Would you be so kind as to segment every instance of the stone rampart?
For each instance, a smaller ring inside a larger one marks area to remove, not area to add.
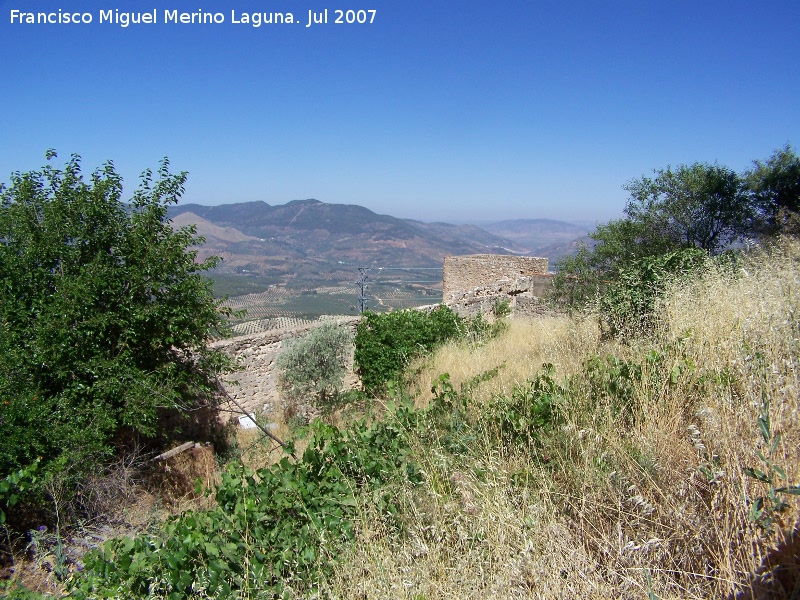
[[[240,404],[249,413],[262,413],[273,414],[285,408],[282,404],[276,382],[275,361],[287,340],[303,336],[324,321],[296,328],[267,331],[221,340],[212,344],[212,347],[221,350],[236,360],[242,369],[225,375],[222,379],[226,392]],[[221,417],[226,420],[228,415],[239,416],[241,413],[237,407],[224,403],[222,407]],[[355,330],[359,317],[341,317],[334,320],[345,325]],[[346,380],[345,385],[354,383]]]
[[[485,255],[455,256],[446,257],[444,263],[443,292],[443,302],[464,316],[473,316],[479,313],[491,316],[497,303],[508,301],[510,309],[515,316],[537,316],[550,313],[541,300],[552,283],[552,276],[548,272],[548,259],[544,258],[497,255]]]
[[[443,301],[448,304],[465,291],[474,289],[501,281],[513,282],[519,279],[548,273],[548,258],[499,255],[483,254],[485,255],[447,256],[444,261],[443,278]]]
[[[504,280],[480,286],[468,291],[452,293],[447,304],[461,316],[475,316],[479,313],[486,315],[493,315],[496,303],[508,301],[512,314],[516,317],[532,317],[552,314],[552,310],[547,307],[541,298],[551,284],[552,275],[546,274],[541,274],[510,280]]]
[[[447,256],[444,265],[444,303],[463,315],[492,315],[496,302],[508,300],[514,316],[536,316],[551,313],[540,300],[553,278],[548,273],[548,262],[546,258],[539,258],[497,255]],[[302,336],[322,322],[288,329],[271,330],[218,341],[211,346],[222,350],[237,361],[241,369],[222,378],[226,392],[241,405],[247,413],[277,413],[285,408],[278,391],[275,361],[287,340]],[[360,317],[336,317],[335,320],[355,330]],[[222,417],[241,415],[241,411],[233,405],[222,404]],[[352,355],[344,387],[352,387],[358,384],[356,376],[352,372]],[[417,310],[430,310],[434,307],[418,307]]]

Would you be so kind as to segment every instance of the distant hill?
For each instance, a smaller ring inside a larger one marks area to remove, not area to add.
[[[538,250],[537,254],[548,258],[551,270],[557,261],[562,258],[576,254],[581,247],[585,246],[591,250],[598,243],[587,236],[584,236],[568,242],[554,244]]]
[[[577,248],[573,243],[580,238],[584,238],[590,231],[584,227],[562,221],[547,219],[521,219],[496,222],[481,226],[488,232],[510,240],[521,246],[528,248],[528,253],[532,255],[543,256],[554,259],[569,253],[571,248]]]
[[[185,212],[175,216],[172,220],[174,226],[179,227],[191,225],[195,225],[197,229],[198,234],[204,237],[207,241],[226,242],[237,243],[235,242],[257,241],[258,238],[246,235],[237,229],[230,227],[221,227],[206,220],[191,212]]]
[[[361,206],[323,203],[317,200],[300,200],[273,206],[263,202],[253,202],[212,206],[189,204],[170,207],[169,216],[177,226],[195,222],[199,233],[208,239],[200,250],[200,258],[212,254],[220,255],[225,259],[218,271],[222,273],[237,273],[263,277],[274,283],[305,285],[352,281],[356,267],[410,267],[440,268],[446,255],[489,253],[507,254],[512,253],[525,254],[529,249],[516,242],[470,225],[452,225],[444,223],[426,223],[381,215]]]

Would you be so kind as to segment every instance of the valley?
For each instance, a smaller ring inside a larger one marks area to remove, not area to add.
[[[541,219],[505,221],[483,226],[430,223],[377,214],[361,206],[323,203],[317,200],[296,200],[280,206],[256,202],[208,206],[189,204],[172,207],[170,211],[173,227],[194,225],[206,242],[198,247],[198,260],[215,254],[224,260],[210,275],[214,282],[214,293],[219,298],[228,297],[227,305],[243,313],[233,320],[234,333],[242,334],[308,323],[324,315],[356,315],[359,309],[359,268],[367,269],[367,308],[378,312],[439,303],[442,298],[442,266],[445,255],[508,254],[556,259],[575,251],[588,232],[585,228],[560,221]]]

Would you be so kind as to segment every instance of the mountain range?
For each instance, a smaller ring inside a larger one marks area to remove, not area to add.
[[[569,251],[570,244],[588,233],[585,229],[565,222],[541,219],[506,221],[483,226],[428,223],[378,214],[362,206],[326,203],[312,199],[294,201],[281,205],[270,205],[261,201],[211,206],[188,204],[170,207],[169,216],[175,226],[194,225],[206,241],[199,249],[200,257],[215,255],[224,257],[217,274],[243,274],[264,278],[269,283],[320,285],[352,280],[355,267],[411,269],[416,268],[441,268],[445,256],[484,253],[546,256],[555,258]]]

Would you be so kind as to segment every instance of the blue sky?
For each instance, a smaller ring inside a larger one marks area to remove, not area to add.
[[[276,204],[303,198],[364,205],[377,212],[425,220],[486,221],[514,218],[554,218],[572,221],[605,221],[620,215],[627,197],[621,185],[656,168],[698,161],[718,162],[739,171],[788,143],[800,147],[800,2],[606,1],[579,2],[355,0],[0,0],[0,52],[4,85],[0,100],[0,181],[7,181],[12,171],[40,168],[47,148],[55,148],[62,158],[78,152],[89,170],[112,158],[132,192],[138,174],[168,155],[174,169],[190,172],[185,201],[206,204],[258,200]],[[60,10],[92,13],[92,25],[11,25],[11,11],[51,12]],[[306,26],[309,12],[327,9],[332,22],[335,9],[376,9],[374,24]],[[157,11],[158,24],[123,27],[99,22],[99,10]],[[300,24],[251,26],[231,23],[231,12],[292,12]],[[222,12],[226,23],[213,25],[163,23],[164,10],[195,11]]]

